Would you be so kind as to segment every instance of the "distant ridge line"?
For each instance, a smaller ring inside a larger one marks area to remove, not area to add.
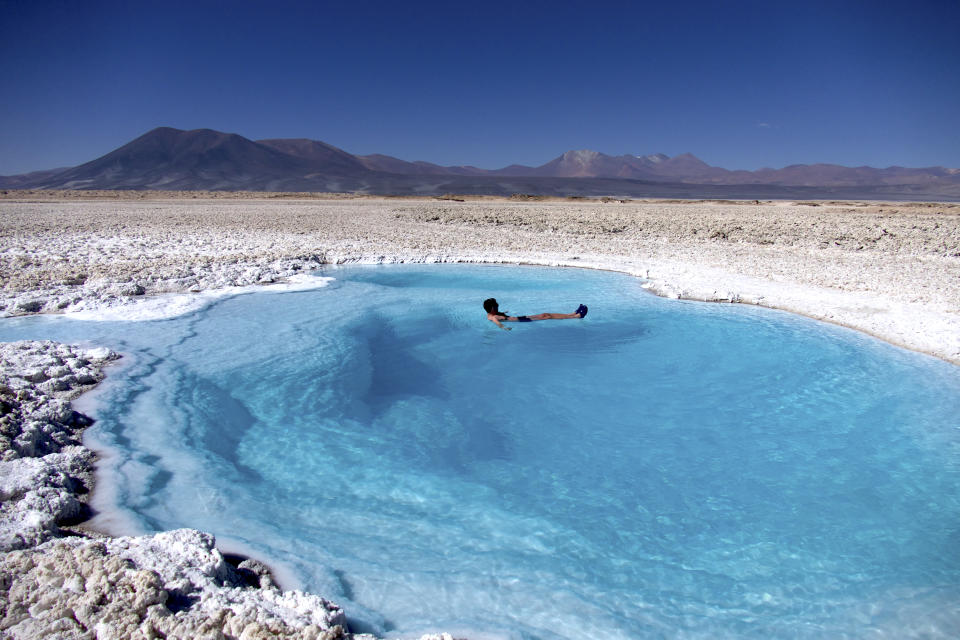
[[[0,189],[127,189],[287,191],[339,191],[384,194],[422,194],[455,193],[501,195],[530,192],[546,195],[604,195],[694,197],[776,197],[817,197],[835,198],[846,192],[860,198],[873,195],[903,199],[960,198],[960,170],[942,167],[910,168],[847,167],[833,164],[790,165],[781,169],[732,170],[711,166],[688,152],[672,157],[662,154],[613,156],[591,150],[571,150],[540,166],[510,165],[496,170],[470,166],[444,166],[422,161],[408,161],[381,154],[355,155],[323,142],[304,138],[251,140],[236,134],[207,129],[184,130],[160,126],[105,155],[75,167],[0,177]]]

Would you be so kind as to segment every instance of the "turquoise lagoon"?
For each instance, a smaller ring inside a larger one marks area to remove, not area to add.
[[[298,584],[343,604],[354,627],[396,639],[444,629],[487,639],[957,637],[960,610],[960,368],[836,327],[765,309],[666,300],[647,294],[633,277],[599,271],[489,266],[405,266],[330,268],[328,287],[286,294],[257,293],[220,300],[189,315],[158,321],[111,322],[45,317],[3,320],[0,338],[88,341],[123,351],[126,360],[100,389],[91,438],[111,451],[102,464],[111,515],[139,532],[194,526],[272,563]],[[582,301],[591,307],[586,319],[515,324],[508,334],[487,323],[480,302],[492,295],[511,313],[570,312]]]

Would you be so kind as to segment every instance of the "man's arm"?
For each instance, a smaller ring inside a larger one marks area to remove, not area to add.
[[[488,319],[495,324],[500,328],[509,331],[512,330],[508,327],[503,326],[503,325],[497,316],[492,315],[488,315]]]

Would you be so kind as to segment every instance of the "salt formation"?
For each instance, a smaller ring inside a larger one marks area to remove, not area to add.
[[[326,640],[349,638],[342,609],[322,598],[296,591],[281,592],[264,573],[242,566],[235,570],[215,548],[213,536],[192,530],[184,529],[143,537],[94,540],[75,537],[52,540],[32,549],[9,552],[0,561],[0,630],[13,638],[82,637],[111,638],[296,638]]]
[[[82,349],[50,342],[20,342],[0,344],[0,509],[0,551],[29,548],[61,534],[57,524],[82,517],[86,508],[77,496],[86,493],[92,484],[93,459],[91,453],[80,445],[80,433],[91,420],[71,409],[70,400],[102,379],[101,367],[118,356],[106,349]]]
[[[86,274],[45,279],[47,283],[24,292],[0,292],[0,307],[3,315],[12,316],[34,313],[53,313],[95,310],[128,305],[146,295],[179,292],[197,293],[206,291],[274,284],[317,269],[322,265],[316,257],[309,257],[304,259],[284,259],[269,261],[236,261],[232,263],[205,263],[194,265],[175,264],[127,281],[116,281],[108,277],[90,277]]]

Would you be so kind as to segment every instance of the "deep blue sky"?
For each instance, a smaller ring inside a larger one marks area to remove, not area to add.
[[[301,137],[322,140],[356,154],[384,153],[405,159],[496,168],[511,163],[541,165],[567,150],[588,148],[610,154],[693,153],[710,164],[733,169],[820,162],[850,165],[960,166],[960,4],[957,0],[888,2],[883,0],[580,2],[379,2],[195,1],[191,2],[0,0],[0,175],[75,165],[102,155],[157,126],[218,129],[252,138]]]

